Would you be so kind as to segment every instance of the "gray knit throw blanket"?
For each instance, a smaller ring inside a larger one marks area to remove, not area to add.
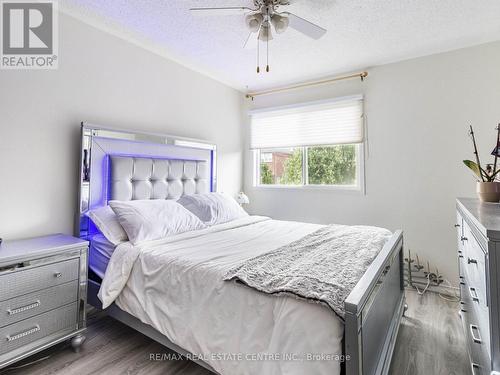
[[[375,227],[361,226],[328,225],[296,241],[269,252],[247,260],[230,270],[224,277],[225,281],[235,280],[261,292],[278,295],[283,294],[290,295],[313,302],[321,303],[330,307],[343,320],[345,313],[344,302],[364,273],[391,236],[391,232],[385,229]]]

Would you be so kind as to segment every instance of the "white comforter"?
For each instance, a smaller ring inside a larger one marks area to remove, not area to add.
[[[300,238],[320,228],[320,225],[271,220],[265,217],[251,216],[203,230],[181,234],[166,240],[153,242],[135,247],[128,242],[118,246],[111,257],[99,294],[105,308],[114,302],[121,308],[158,330],[173,342],[202,359],[222,375],[289,375],[340,374],[340,365],[336,357],[342,355],[343,324],[330,309],[325,306],[286,296],[274,296],[257,292],[245,286],[222,280],[225,273],[243,260],[277,248]]]

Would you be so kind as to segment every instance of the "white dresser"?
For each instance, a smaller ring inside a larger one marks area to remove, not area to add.
[[[85,338],[83,334],[86,325],[85,312],[87,289],[87,265],[88,243],[80,239],[64,235],[54,235],[23,240],[7,241],[0,245],[0,369],[17,361],[65,340],[72,339],[73,348],[78,351]]]
[[[500,371],[500,235],[500,204],[482,203],[477,199],[457,199],[457,227],[460,291],[461,296],[460,307],[460,312],[468,349],[471,365],[471,373],[475,375],[489,375],[492,370]]]

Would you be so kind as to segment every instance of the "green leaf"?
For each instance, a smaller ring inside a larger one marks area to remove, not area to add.
[[[481,171],[478,165],[474,162],[470,160],[463,160],[463,162],[467,167],[471,169],[478,178],[482,179],[481,172]]]

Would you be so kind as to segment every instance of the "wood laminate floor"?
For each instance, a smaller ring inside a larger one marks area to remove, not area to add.
[[[50,358],[25,367],[0,370],[0,375],[34,375],[47,374],[62,375],[113,374],[160,375],[211,375],[208,371],[188,360],[156,361],[150,359],[150,355],[156,353],[168,353],[167,349],[141,334],[108,317],[97,314],[89,316],[89,328],[87,334],[87,340],[80,353],[73,353],[68,344],[62,344],[16,364],[19,366],[50,355]],[[391,368],[390,375],[469,375],[470,373],[460,319],[457,312],[457,303],[448,302],[431,293],[419,297],[414,291],[407,291],[407,298],[409,309],[400,329]]]

